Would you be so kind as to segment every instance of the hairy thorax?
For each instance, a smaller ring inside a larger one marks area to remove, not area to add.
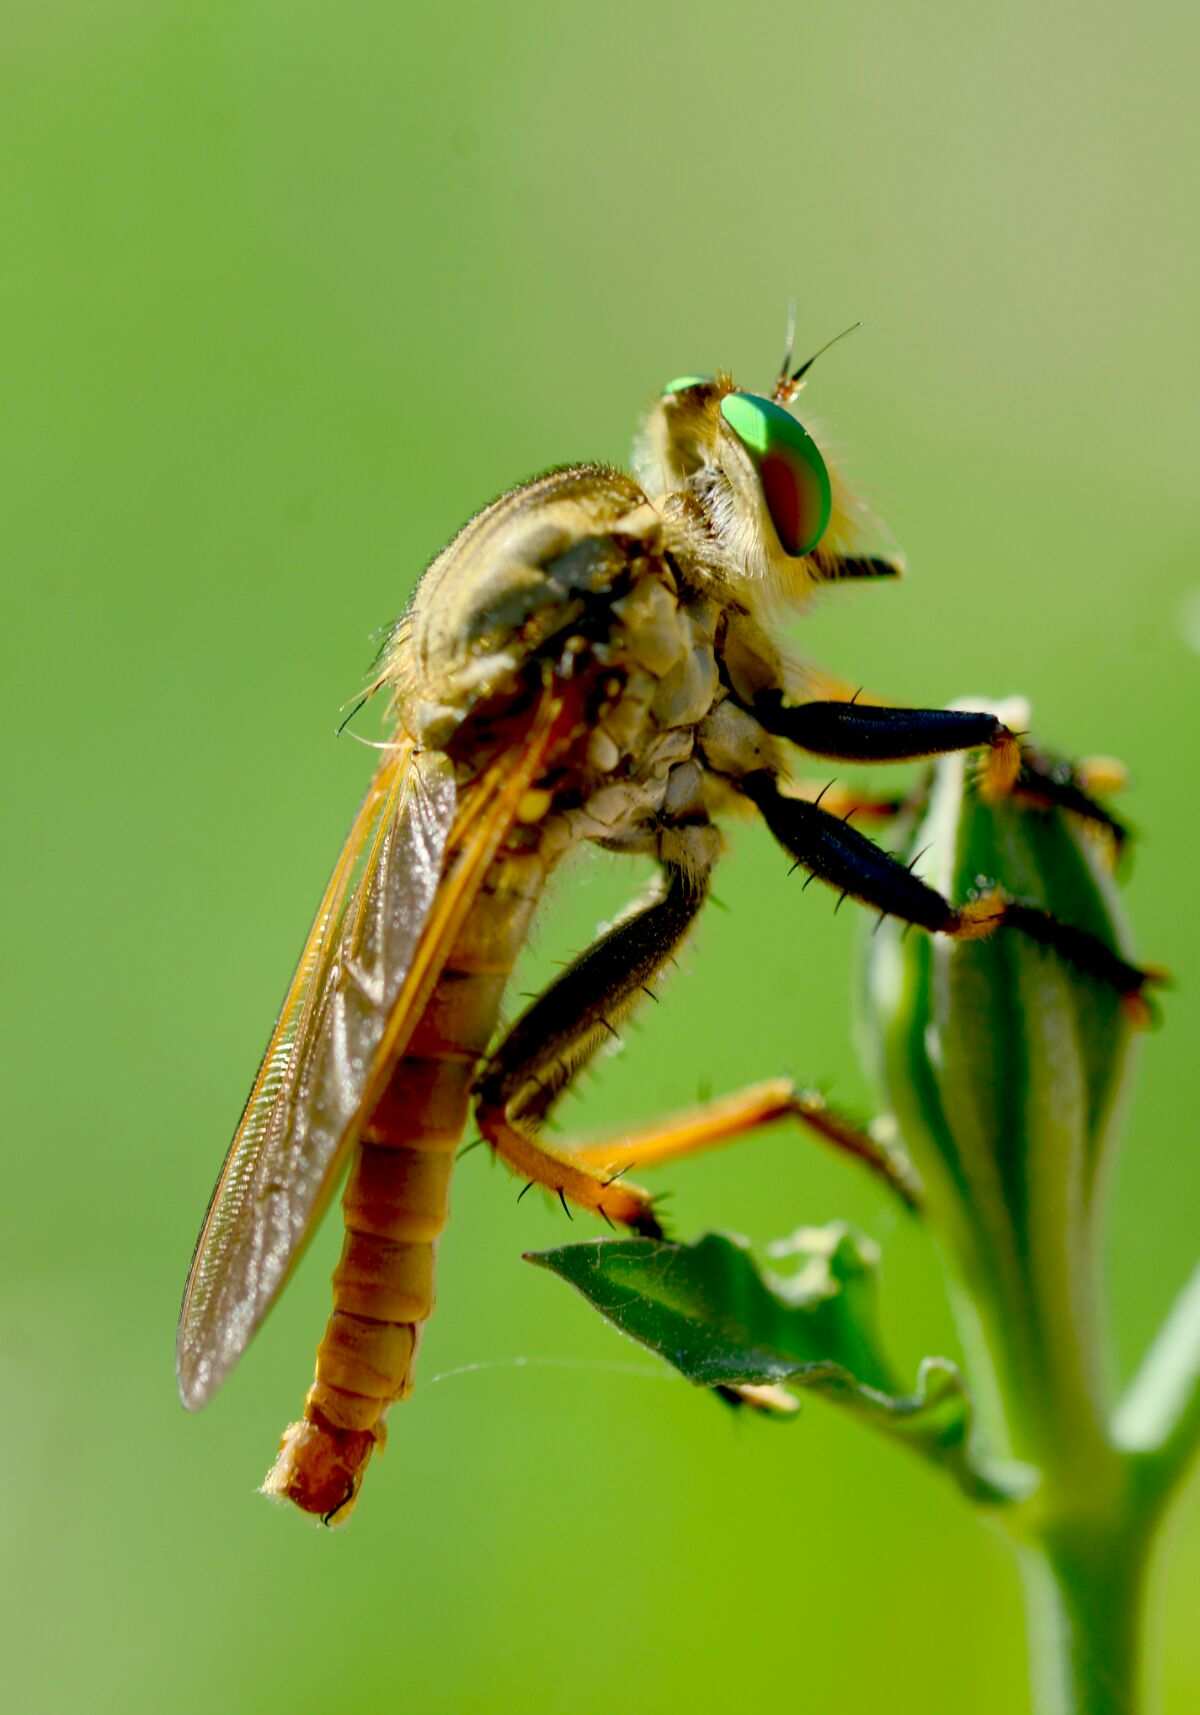
[[[384,677],[393,687],[400,724],[420,743],[456,752],[455,734],[480,713],[532,694],[540,662],[558,672],[591,672],[599,692],[574,758],[575,791],[558,795],[539,842],[550,862],[584,840],[705,872],[720,853],[720,836],[710,820],[731,802],[724,776],[775,757],[771,739],[730,697],[731,685],[769,646],[743,609],[687,552],[687,545],[630,478],[594,465],[555,472],[493,506],[470,523],[429,567],[385,657]],[[476,767],[482,748],[474,731],[463,767]],[[775,661],[759,661],[762,676],[774,677]],[[487,555],[478,554],[480,532],[488,534]]]

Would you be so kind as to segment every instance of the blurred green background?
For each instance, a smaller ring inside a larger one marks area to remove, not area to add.
[[[174,1313],[196,1225],[312,908],[373,760],[333,725],[368,664],[371,632],[401,609],[423,563],[474,507],[540,466],[589,456],[622,460],[638,413],[666,377],[725,364],[761,386],[777,363],[787,297],[797,295],[805,350],[860,316],[867,326],[817,368],[806,407],[907,552],[909,583],[842,593],[794,628],[802,650],[901,702],[1028,692],[1041,735],[1069,751],[1115,751],[1133,769],[1126,809],[1143,834],[1128,894],[1144,956],[1170,962],[1180,982],[1146,1051],[1113,1206],[1114,1358],[1127,1373],[1197,1252],[1200,926],[1193,898],[1200,580],[1196,542],[1196,13],[1184,6],[823,4],[420,5],[70,0],[8,10],[2,91],[4,624],[8,1174],[3,1252],[4,1681],[14,1710],[639,1713],[771,1707],[1006,1712],[1026,1707],[1018,1586],[1006,1553],[935,1476],[816,1403],[788,1428],[737,1420],[656,1368],[520,1253],[564,1238],[565,1221],[474,1154],[460,1168],[419,1386],[347,1532],[310,1531],[252,1493],[307,1384],[338,1235],[331,1224],[233,1381],[200,1419],[178,1408],[171,1369]],[[668,998],[568,1113],[591,1130],[785,1069],[867,1110],[849,1019],[861,920],[792,882],[764,832],[739,831],[710,916]],[[671,1172],[679,1230],[722,1225],[760,1237],[844,1215],[884,1242],[885,1319],[903,1363],[954,1344],[929,1243],[863,1178],[786,1130]],[[1164,1568],[1155,1645],[1170,1711],[1200,1702],[1200,1494],[1190,1491]],[[563,878],[519,988],[578,946],[641,877],[599,856]]]

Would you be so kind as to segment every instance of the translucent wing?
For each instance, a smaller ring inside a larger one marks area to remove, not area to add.
[[[194,1410],[211,1397],[260,1324],[333,1190],[387,1035],[396,1036],[393,1017],[436,897],[457,804],[453,768],[445,756],[403,744],[389,752],[372,782],[327,887],[207,1211],[185,1290],[177,1340],[177,1371],[183,1404]]]

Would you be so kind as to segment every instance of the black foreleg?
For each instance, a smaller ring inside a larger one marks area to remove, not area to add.
[[[850,761],[877,762],[902,761],[976,748],[986,748],[995,753],[996,762],[1015,778],[1019,757],[1017,741],[1008,728],[993,714],[973,711],[901,708],[842,701],[814,701],[788,706],[781,691],[761,693],[754,701],[754,715],[768,731],[814,754]]]

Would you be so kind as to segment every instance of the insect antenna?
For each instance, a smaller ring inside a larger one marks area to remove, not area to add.
[[[804,378],[817,360],[821,356],[842,339],[862,326],[861,320],[851,325],[829,340],[789,375],[788,370],[793,355],[790,330],[788,349],[772,397],[776,402],[788,404],[801,389],[804,383]]]
[[[776,381],[776,396],[778,396],[779,389],[788,385],[790,378],[790,371],[794,356],[796,324],[797,300],[793,297],[788,302],[786,325],[785,348]]]

